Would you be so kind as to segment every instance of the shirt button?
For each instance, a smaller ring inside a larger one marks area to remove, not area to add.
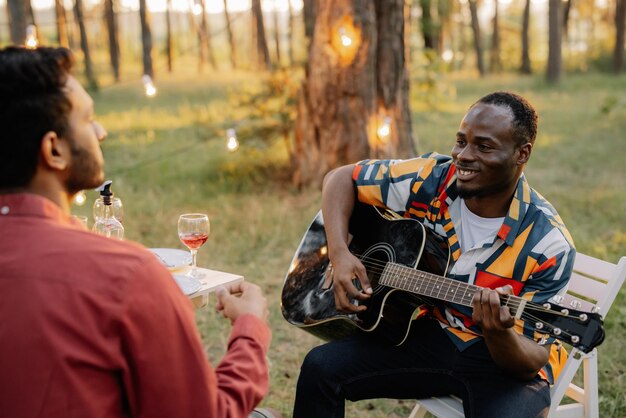
[[[10,210],[9,206],[2,206],[4,207],[0,208],[0,214],[5,215],[7,215],[8,214]]]

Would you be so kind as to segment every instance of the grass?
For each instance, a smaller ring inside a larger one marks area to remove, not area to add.
[[[284,275],[302,235],[320,205],[320,189],[308,189],[299,192],[290,185],[286,164],[286,154],[281,145],[261,145],[257,148],[242,147],[237,153],[227,153],[223,132],[236,114],[228,99],[229,94],[257,81],[255,75],[243,72],[196,75],[192,64],[187,72],[158,78],[158,97],[150,101],[142,96],[140,83],[128,83],[103,89],[95,97],[97,113],[110,134],[103,147],[114,192],[124,201],[126,236],[147,246],[183,248],[177,239],[176,221],[179,214],[188,211],[201,211],[210,214],[212,231],[209,241],[199,252],[199,264],[215,269],[237,272],[264,288],[270,307],[270,323],[274,335],[270,354],[271,390],[264,403],[290,416],[300,364],[306,352],[321,341],[285,322],[280,312],[280,296]],[[602,75],[567,76],[559,87],[548,87],[541,78],[509,76],[484,79],[441,78],[447,93],[428,106],[413,94],[413,127],[421,151],[449,152],[460,120],[468,106],[482,95],[499,88],[519,91],[535,104],[540,114],[540,132],[527,172],[530,183],[557,207],[574,238],[579,251],[615,262],[626,253],[626,228],[622,217],[626,210],[626,135],[626,104],[617,94],[626,83],[626,79]],[[607,338],[600,350],[600,415],[604,417],[626,417],[626,360],[620,348],[626,334],[626,292],[623,288],[607,320]],[[230,325],[210,308],[198,310],[197,320],[209,360],[215,365],[223,354]],[[347,416],[406,417],[412,407],[412,401],[374,400],[347,404]],[[87,205],[73,210],[78,214],[91,214]],[[615,104],[608,113],[601,110],[608,103]],[[93,192],[88,192],[88,203],[96,197]]]

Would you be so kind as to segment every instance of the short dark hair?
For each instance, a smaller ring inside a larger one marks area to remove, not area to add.
[[[506,106],[511,109],[513,116],[513,132],[519,146],[529,143],[533,144],[536,138],[538,127],[538,116],[532,105],[524,98],[514,93],[505,91],[498,91],[487,95],[478,100],[475,104],[478,103],[492,104],[498,106]]]
[[[60,138],[67,134],[69,127],[68,117],[71,110],[71,103],[63,90],[74,63],[72,53],[66,48],[41,47],[34,49],[11,46],[0,50],[0,147],[5,157],[0,165],[0,189],[20,188],[29,185],[35,174],[42,137],[48,132],[54,131]]]

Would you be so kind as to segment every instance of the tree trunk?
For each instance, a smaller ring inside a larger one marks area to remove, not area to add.
[[[490,71],[493,73],[498,73],[502,70],[500,41],[499,14],[498,0],[494,0],[494,12],[493,25],[492,42],[490,56]]]
[[[269,51],[265,33],[263,14],[260,0],[252,0],[252,7],[251,5],[254,29],[253,33],[254,33],[256,42],[257,62],[258,67],[263,70],[270,69],[271,65]]]
[[[119,37],[117,19],[115,8],[114,0],[105,0],[104,4],[105,12],[105,18],[108,32],[109,50],[110,62],[114,77],[114,79],[117,83],[120,79],[120,58]]]
[[[212,45],[212,34],[211,34],[206,11],[206,4],[205,0],[200,0],[202,10],[200,30],[201,30],[202,44],[207,57],[208,57],[210,65],[213,70],[217,69],[217,66]]]
[[[98,91],[98,85],[97,80],[93,71],[93,67],[89,47],[84,19],[82,0],[75,0],[74,8],[75,18],[79,26],[80,41],[81,51],[82,49],[85,68],[85,75],[88,87],[91,90]]]
[[[293,180],[296,185],[318,184],[330,169],[365,158],[406,157],[414,154],[408,98],[408,78],[406,69],[404,39],[404,0],[318,0],[315,27],[305,79],[298,98],[298,114],[296,119],[294,157],[295,170]],[[386,127],[388,131],[379,133],[380,127]]]
[[[167,61],[167,65],[168,73],[171,73],[173,70],[173,46],[171,24],[171,18],[172,0],[167,0],[166,7],[166,38],[165,42]]]
[[[154,78],[153,64],[152,59],[152,39],[150,23],[150,16],[147,9],[146,0],[139,0],[139,9],[141,29],[142,43],[143,69],[144,74]]]
[[[562,60],[561,53],[561,38],[562,24],[561,20],[562,16],[561,5],[561,0],[549,0],[549,36],[548,45],[549,49],[548,56],[547,71],[546,75],[548,83],[556,83],[559,81],[561,74],[561,64]]]
[[[565,1],[563,6],[562,31],[562,37],[565,39],[569,38],[568,37],[568,29],[570,12],[572,4],[572,0],[568,0],[566,1]]]
[[[26,12],[27,12],[24,0],[7,0],[7,11],[10,29],[10,35],[11,43],[17,45],[24,45],[26,38],[26,29],[27,25]]]
[[[275,7],[273,15],[274,33],[275,49],[276,59],[276,63],[279,68],[281,65],[280,41],[279,18],[279,12],[277,7]]]
[[[288,51],[289,65],[293,65],[295,61],[294,56],[294,31],[295,19],[292,5],[290,0],[287,1],[288,7],[288,15],[289,13],[288,22]]]
[[[422,12],[421,15],[421,25],[425,49],[434,50],[436,45],[434,33],[434,24],[431,11],[431,0],[420,0],[420,4]]]
[[[483,60],[483,50],[478,16],[477,9],[477,0],[468,0],[471,16],[471,23],[473,35],[475,52],[476,52],[476,62],[477,68],[481,77],[485,75],[485,70]]]
[[[236,47],[234,36],[231,25],[231,21],[230,16],[227,5],[228,1],[227,0],[223,0],[224,6],[224,14],[227,32],[230,49],[230,58],[232,69],[237,68]]]
[[[55,0],[55,13],[56,17],[57,37],[57,41],[60,45],[64,47],[69,48],[69,41],[67,27],[67,19],[66,12],[64,4],[62,0]]]
[[[522,38],[522,52],[520,72],[523,74],[531,74],[532,72],[529,49],[530,42],[529,38],[530,16],[530,10],[531,0],[526,0],[523,15]]]
[[[303,2],[303,18],[304,22],[305,36],[307,40],[307,51],[313,39],[317,10],[317,1],[313,1],[309,0]]]
[[[617,74],[621,73],[624,69],[625,53],[625,48],[626,4],[626,0],[616,0],[615,25],[616,29],[616,33],[613,63],[614,72]]]

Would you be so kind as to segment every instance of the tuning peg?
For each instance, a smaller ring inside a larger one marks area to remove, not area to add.
[[[536,322],[535,324],[535,328],[538,330],[543,329],[544,325],[542,322]]]
[[[574,334],[571,338],[571,342],[574,344],[577,344],[580,340],[579,336],[575,335]]]
[[[561,295],[556,295],[551,298],[551,299],[553,302],[559,305],[561,305],[564,299],[565,298]]]
[[[554,328],[553,333],[556,336],[560,335],[562,332],[563,331],[559,328]]]
[[[591,310],[592,313],[599,313],[601,309],[602,308],[598,306],[594,306]]]
[[[584,322],[586,322],[588,318],[587,314],[583,313],[579,315],[579,319]]]
[[[542,306],[547,309],[551,309],[551,304],[549,303],[544,303]]]
[[[575,309],[580,309],[580,308],[582,305],[583,304],[579,301],[575,299],[570,302],[570,306]]]
[[[565,308],[563,309],[561,309],[561,313],[566,316],[569,315],[569,310]]]

